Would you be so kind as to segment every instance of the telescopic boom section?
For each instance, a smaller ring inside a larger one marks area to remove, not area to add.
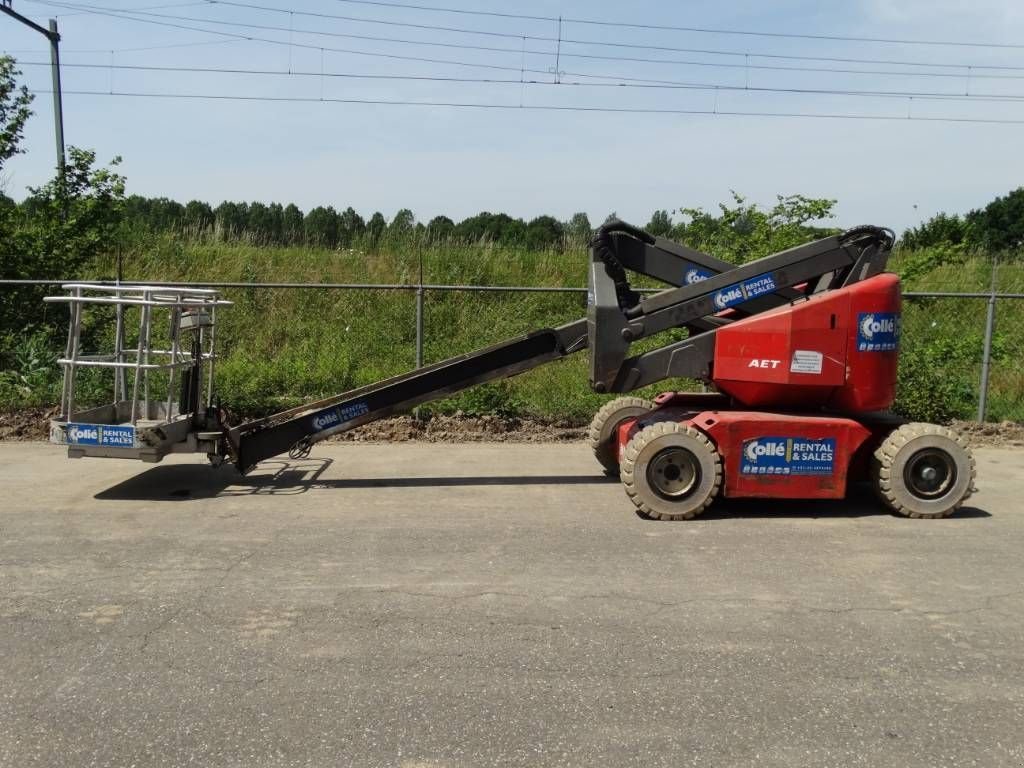
[[[261,461],[288,451],[294,456],[304,455],[313,443],[333,435],[409,409],[423,403],[445,397],[471,386],[518,374],[585,348],[587,344],[586,320],[580,320],[554,329],[546,329],[515,338],[475,352],[453,358],[318,402],[242,425],[227,432],[227,440],[237,466],[244,473]]]
[[[485,382],[510,377],[591,347],[591,387],[598,392],[624,392],[671,377],[690,377],[710,381],[716,331],[734,321],[881,273],[894,238],[890,231],[875,227],[863,227],[794,248],[739,267],[619,222],[610,222],[598,230],[591,244],[591,262],[587,317],[553,329],[544,329],[323,400],[225,430],[226,447],[240,471],[247,472],[263,460],[287,452],[294,457],[306,455],[314,442]],[[631,342],[675,328],[687,330],[687,337],[627,359]],[[627,270],[674,286],[643,298],[630,285]]]

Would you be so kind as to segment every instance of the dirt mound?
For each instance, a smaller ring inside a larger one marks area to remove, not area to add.
[[[1013,447],[1024,447],[1024,424],[1017,422],[1008,421],[980,424],[975,422],[957,421],[952,426],[963,433],[967,437],[970,444],[978,446]]]
[[[34,408],[4,411],[0,411],[0,440],[21,441],[49,440],[49,420],[56,416],[58,409],[54,407],[46,408]]]
[[[490,415],[471,417],[457,414],[452,416],[433,416],[426,420],[418,421],[410,416],[393,417],[369,424],[341,434],[334,439],[341,441],[358,441],[389,442],[414,440],[432,442],[558,442],[584,440],[587,428],[567,421],[546,422],[537,420],[514,418],[504,418]]]

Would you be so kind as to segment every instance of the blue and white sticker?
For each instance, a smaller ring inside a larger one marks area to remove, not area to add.
[[[770,272],[739,282],[722,289],[713,295],[713,304],[717,309],[722,310],[756,297],[774,292],[778,289]]]
[[[314,415],[311,426],[317,431],[322,431],[339,425],[356,418],[369,412],[369,406],[364,402],[357,402],[345,406],[332,408]]]
[[[685,271],[684,278],[684,283],[687,285],[692,285],[706,280],[713,276],[712,273],[699,267],[693,267]]]
[[[69,444],[78,445],[88,445],[127,448],[132,448],[135,444],[135,428],[130,426],[121,426],[69,423],[65,429],[66,439]]]
[[[857,324],[857,350],[863,352],[886,352],[898,350],[901,329],[901,319],[899,313],[859,313]]]
[[[741,475],[783,475],[828,476],[833,474],[836,448],[836,438],[811,439],[800,437],[767,436],[744,441],[742,448]]]
[[[100,445],[115,447],[130,448],[135,446],[135,431],[134,427],[128,426],[100,426]]]

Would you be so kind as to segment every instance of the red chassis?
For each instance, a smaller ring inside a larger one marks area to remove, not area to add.
[[[623,483],[642,513],[655,517],[684,518],[696,514],[717,494],[730,498],[842,499],[850,482],[879,479],[880,468],[872,461],[882,445],[905,428],[901,419],[885,412],[895,397],[901,305],[899,279],[893,274],[881,274],[858,283],[732,323],[717,332],[711,381],[717,393],[664,393],[655,399],[653,409],[620,421],[615,432]],[[927,453],[927,438],[913,466],[925,495],[937,474],[945,484],[956,482],[955,466],[937,461]],[[704,506],[686,501],[708,497]]]

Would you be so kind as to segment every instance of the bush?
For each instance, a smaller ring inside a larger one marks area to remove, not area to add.
[[[892,411],[910,420],[944,424],[956,419],[969,416],[974,397],[973,386],[966,376],[944,375],[938,371],[941,362],[930,348],[905,349],[901,352],[896,399]]]
[[[6,369],[0,372],[0,404],[28,407],[53,403],[59,399],[60,371],[56,361],[58,357],[56,346],[49,331],[39,330],[16,341],[7,355],[9,360]]]

